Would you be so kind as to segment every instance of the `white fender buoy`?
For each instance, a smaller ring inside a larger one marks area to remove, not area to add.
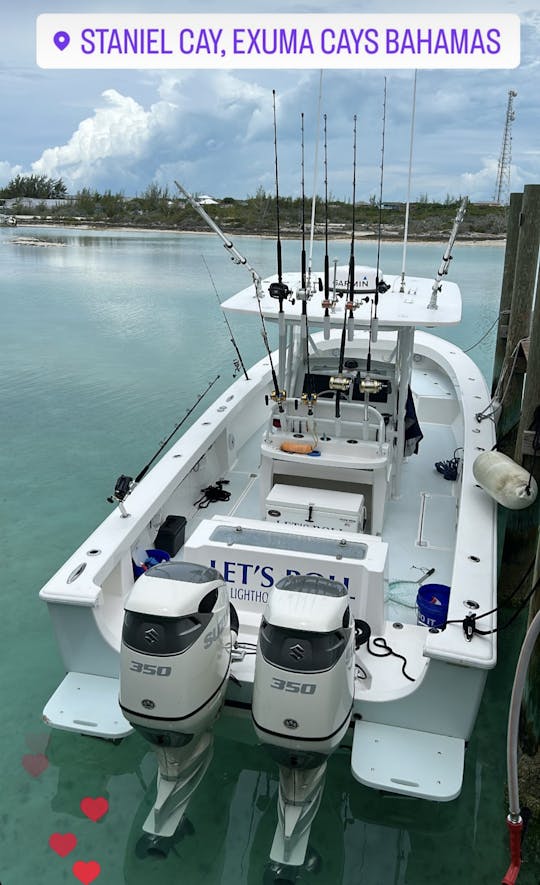
[[[504,507],[514,510],[525,509],[535,502],[539,488],[534,478],[530,476],[529,472],[503,453],[496,451],[486,451],[477,456],[473,464],[473,475],[480,486],[496,501]]]

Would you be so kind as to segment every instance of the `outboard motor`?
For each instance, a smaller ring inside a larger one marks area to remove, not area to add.
[[[257,736],[280,766],[280,783],[278,805],[278,823],[270,855],[272,861],[297,866],[303,865],[311,825],[319,806],[324,786],[327,758],[338,746],[349,726],[354,696],[354,624],[350,615],[348,592],[343,584],[320,577],[299,575],[284,578],[275,585],[262,619],[257,650],[252,710],[253,722]]]
[[[126,601],[121,649],[120,704],[125,718],[154,746],[158,759],[157,795],[155,804],[143,826],[144,830],[157,836],[172,836],[181,820],[191,796],[201,780],[211,760],[213,748],[213,737],[210,730],[221,709],[227,687],[232,643],[228,595],[222,575],[215,569],[191,563],[170,561],[152,567],[137,580]]]

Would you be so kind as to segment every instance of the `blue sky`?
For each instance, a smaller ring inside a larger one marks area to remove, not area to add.
[[[24,0],[3,12],[0,36],[0,75],[2,79],[0,110],[0,186],[16,174],[40,173],[64,179],[70,192],[87,187],[135,195],[153,181],[174,191],[175,177],[193,191],[238,198],[274,187],[272,115],[272,89],[277,91],[281,194],[297,195],[300,190],[300,113],[305,115],[306,147],[306,193],[311,193],[319,78],[319,71],[264,70],[154,71],[128,70],[42,70],[35,63],[35,18],[43,12],[189,12],[220,13],[275,12],[315,13],[320,12],[509,12],[521,16],[521,67],[511,70],[424,70],[418,76],[412,198],[427,194],[431,200],[466,194],[476,201],[493,198],[509,88],[516,91],[512,147],[511,189],[520,191],[526,183],[540,183],[540,11],[534,9],[532,0],[453,0],[451,7],[434,10],[433,0],[389,0],[385,2],[252,0],[160,1],[123,0],[80,3],[75,0]],[[328,176],[330,193],[340,199],[351,198],[352,114],[358,115],[357,197],[362,200],[379,193],[383,88],[387,77],[387,114],[383,195],[388,201],[406,198],[413,70],[326,70],[323,76],[322,110],[328,115]]]

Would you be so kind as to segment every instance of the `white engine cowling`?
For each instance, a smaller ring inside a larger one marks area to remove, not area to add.
[[[178,746],[184,742],[182,736],[198,734],[210,728],[221,708],[227,687],[231,647],[229,603],[225,582],[219,572],[212,568],[185,562],[166,562],[152,567],[137,580],[126,602],[121,648],[120,705],[127,720],[151,742],[163,746]]]
[[[280,764],[294,768],[308,768],[316,766],[338,746],[349,725],[354,695],[354,625],[351,617],[347,589],[338,582],[315,576],[296,575],[282,579],[273,589],[261,623],[257,651],[252,709],[253,723],[258,737]]]

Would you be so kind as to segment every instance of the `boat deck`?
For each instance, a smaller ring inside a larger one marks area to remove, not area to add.
[[[385,595],[387,608],[386,619],[397,619],[405,623],[416,623],[415,599],[418,588],[416,584],[427,570],[435,569],[430,581],[449,585],[452,572],[457,514],[453,482],[445,480],[434,468],[435,461],[451,459],[457,444],[449,425],[422,422],[424,437],[419,446],[419,453],[408,458],[403,465],[399,498],[387,500],[382,537],[389,545],[389,572]],[[212,503],[207,507],[199,509],[195,506],[188,516],[188,537],[202,521],[215,515],[237,516],[241,519],[259,519],[263,517],[260,511],[259,477],[261,465],[261,443],[264,427],[241,448],[233,469],[228,474],[215,478],[227,480],[226,490],[230,493],[230,500]]]

